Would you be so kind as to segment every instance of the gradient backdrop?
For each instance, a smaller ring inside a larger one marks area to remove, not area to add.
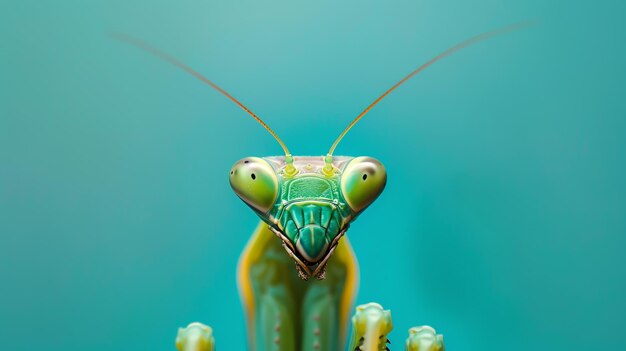
[[[281,154],[277,143],[252,119],[224,97],[167,63],[107,36],[112,30],[132,34],[172,53],[216,81],[264,118],[298,155],[322,155],[349,120],[398,79],[445,48],[471,35],[522,20],[537,19],[537,26],[477,44],[433,66],[383,101],[342,141],[337,154],[376,156],[386,164],[390,178],[384,194],[348,231],[360,261],[362,278],[358,304],[376,300],[392,310],[396,328],[390,337],[399,351],[410,325],[430,324],[444,334],[450,351],[623,349],[626,284],[625,79],[626,5],[619,1],[424,0],[416,1],[132,1],[2,1],[0,9],[0,349],[68,351],[155,350],[172,351],[177,328],[197,320],[214,326],[219,350],[244,350],[244,321],[235,284],[236,261],[258,220],[230,190],[227,175],[232,163],[243,157]]]

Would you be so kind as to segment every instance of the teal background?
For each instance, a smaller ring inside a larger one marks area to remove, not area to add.
[[[393,83],[440,51],[474,34],[526,19],[538,20],[536,26],[477,44],[433,66],[389,96],[363,119],[339,146],[337,154],[375,156],[386,164],[389,176],[386,192],[353,225],[349,232],[362,269],[358,304],[376,300],[394,312],[393,350],[401,350],[408,327],[428,323],[445,334],[448,350],[517,350],[624,349],[626,200],[625,169],[626,103],[624,98],[626,5],[619,1],[478,0],[474,1],[176,1],[2,1],[0,5],[0,348],[4,350],[172,350],[177,328],[197,319],[214,327],[220,350],[244,350],[244,322],[235,284],[236,262],[258,219],[230,190],[227,175],[232,163],[243,157],[281,154],[277,143],[257,124],[227,99],[167,63],[107,36],[112,30],[132,34],[168,51],[213,79],[263,117],[298,155],[322,155],[349,120]]]

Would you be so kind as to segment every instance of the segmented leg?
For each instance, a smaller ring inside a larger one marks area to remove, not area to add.
[[[348,325],[348,319],[358,283],[358,265],[348,240],[345,236],[340,242],[326,266],[325,279],[321,280],[310,279],[306,284],[306,292],[302,305],[303,336],[300,351],[344,351]]]
[[[414,327],[409,330],[409,335],[406,341],[406,351],[445,351],[445,347],[443,339],[443,335],[437,333],[432,327],[426,326],[421,326],[419,327]]]
[[[186,328],[179,328],[176,340],[176,346],[179,351],[214,351],[215,345],[215,341],[210,327],[198,322],[190,323]]]
[[[340,346],[338,338],[338,327],[337,299],[334,293],[324,286],[318,286],[308,289],[302,306],[303,312],[302,316],[303,334],[302,345],[300,349],[303,351],[338,350]]]
[[[240,290],[245,308],[248,325],[248,337],[250,349],[258,351],[291,351],[295,350],[297,339],[298,317],[296,311],[298,295],[297,279],[292,260],[285,253],[277,237],[267,229],[267,225],[261,224],[254,233],[240,260],[238,277]]]
[[[374,303],[367,304],[356,306],[356,311],[352,319],[352,331],[348,350],[353,351],[384,351],[389,350],[388,346],[389,342],[387,335],[393,328],[390,310],[384,310],[380,304]]]

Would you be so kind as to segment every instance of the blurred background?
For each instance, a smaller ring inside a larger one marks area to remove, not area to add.
[[[385,163],[389,176],[387,190],[348,231],[361,265],[361,286],[356,303],[376,301],[393,310],[393,348],[400,351],[409,326],[429,324],[445,335],[448,350],[516,350],[623,349],[626,282],[626,193],[625,170],[626,102],[624,98],[626,7],[623,2],[486,0],[352,1],[9,1],[0,3],[0,348],[7,350],[173,350],[177,328],[195,320],[214,326],[219,350],[245,350],[244,319],[235,284],[236,261],[259,219],[230,191],[227,174],[232,164],[244,156],[280,155],[278,143],[235,104],[180,70],[140,50],[110,38],[109,32],[129,33],[171,53],[217,82],[266,120],[297,155],[322,155],[350,120],[405,74],[446,48],[472,35],[527,19],[537,19],[537,25],[474,45],[434,65],[389,96],[366,116],[341,143],[336,154],[375,156]]]

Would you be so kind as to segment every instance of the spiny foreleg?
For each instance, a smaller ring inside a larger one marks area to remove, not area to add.
[[[409,330],[409,335],[406,341],[406,351],[445,351],[445,346],[443,340],[443,335],[437,333],[432,327],[426,326],[421,326],[419,327],[414,327]]]
[[[370,303],[356,306],[356,311],[352,319],[352,330],[348,351],[389,351],[388,347],[389,341],[387,337],[388,334],[393,328],[390,310],[384,310],[380,304],[376,303]]]

